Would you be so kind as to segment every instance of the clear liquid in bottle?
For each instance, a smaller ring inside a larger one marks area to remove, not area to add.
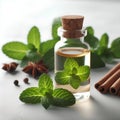
[[[66,47],[64,48],[60,48],[56,51],[55,52],[55,73],[62,71],[64,68],[64,64],[66,60],[66,59],[71,58],[75,60],[79,65],[80,66],[86,66],[84,65],[90,66],[90,51],[87,49],[86,49],[79,47]],[[73,88],[70,84],[64,85],[56,83],[56,88],[63,88],[68,90],[74,94],[77,100],[83,101],[89,98],[90,94],[90,75],[85,81],[80,83],[80,85],[77,89]]]

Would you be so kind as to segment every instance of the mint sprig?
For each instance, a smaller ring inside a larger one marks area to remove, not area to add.
[[[28,33],[27,38],[27,44],[25,44],[21,42],[15,41],[9,42],[2,46],[2,50],[4,54],[11,58],[18,60],[21,60],[21,66],[24,66],[28,64],[28,62],[37,62],[41,60],[43,60],[43,61],[49,69],[49,70],[53,70],[54,66],[54,53],[53,49],[55,44],[58,40],[58,38],[45,41],[46,42],[41,42],[41,37],[39,29],[35,26],[33,26]],[[59,27],[58,24],[57,24],[53,22],[53,27],[52,29],[56,31],[57,28]],[[48,61],[45,59],[49,57],[50,58],[52,58],[48,60],[50,61]]]
[[[93,28],[90,26],[86,28],[87,30],[87,36],[85,38],[85,42],[86,42],[90,45],[91,53],[91,67],[94,68],[104,67],[106,63],[109,63],[110,64],[114,62],[115,58],[120,58],[120,38],[118,38],[114,40],[113,41],[110,46],[109,48],[109,37],[107,33],[102,34],[102,35],[99,40],[98,38],[97,38],[94,33],[95,33]]]
[[[74,104],[75,104],[75,98],[72,93],[65,89],[60,88],[54,89],[53,86],[53,82],[49,75],[45,74],[42,74],[39,79],[38,86],[39,87],[33,87],[25,89],[20,95],[19,98],[22,102],[34,104],[39,103],[41,103],[45,109],[46,109],[51,105],[63,107],[70,106]]]
[[[58,84],[60,84],[64,85],[69,84],[75,89],[77,89],[80,85],[81,83],[87,81],[90,74],[90,70],[89,66],[79,66],[77,62],[77,61],[72,58],[67,58],[64,64],[64,68],[63,71],[57,72],[55,76],[55,79]]]

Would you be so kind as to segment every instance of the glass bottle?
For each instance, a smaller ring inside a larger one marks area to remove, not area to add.
[[[56,43],[54,51],[55,53],[55,87],[58,88],[63,88],[68,90],[72,92],[75,96],[77,100],[83,101],[89,98],[90,94],[90,52],[89,45],[84,41],[84,37],[86,34],[86,29],[82,27],[84,17],[82,16],[73,15],[71,16],[63,16],[62,19],[62,25],[58,30],[58,34],[61,38],[59,42]],[[84,71],[86,72],[84,75]]]

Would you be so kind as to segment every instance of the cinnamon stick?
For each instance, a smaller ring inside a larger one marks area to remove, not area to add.
[[[119,63],[109,71],[100,81],[95,84],[95,88],[98,89],[100,85],[104,83],[107,79],[111,77],[111,75],[115,73],[119,68],[120,70],[120,63]]]
[[[116,95],[120,89],[120,78],[119,76],[118,80],[116,80],[112,86],[110,88],[109,92],[112,94]]]
[[[109,78],[101,85],[99,86],[98,90],[102,93],[107,93],[112,84],[120,77],[120,69],[117,71]]]

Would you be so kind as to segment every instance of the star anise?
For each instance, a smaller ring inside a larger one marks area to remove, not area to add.
[[[14,62],[12,62],[8,64],[5,63],[2,68],[4,70],[8,72],[14,72],[16,69],[18,65],[18,63]]]
[[[36,63],[30,62],[29,62],[27,66],[23,68],[23,71],[28,74],[35,78],[39,77],[42,73],[48,73],[48,68],[44,65],[43,61],[41,61]]]

